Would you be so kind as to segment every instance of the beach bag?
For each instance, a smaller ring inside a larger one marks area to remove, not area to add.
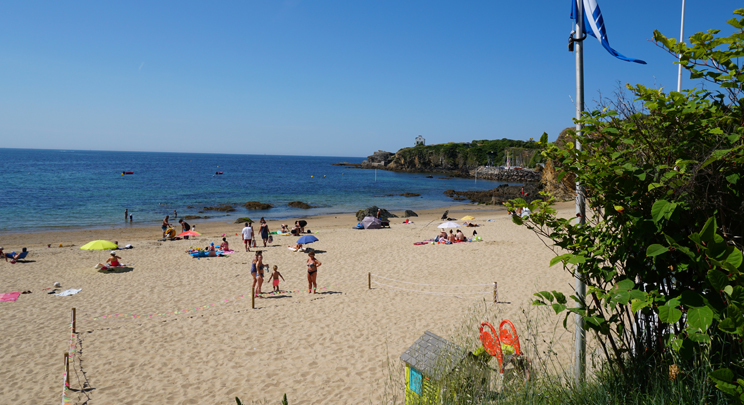
[[[269,235],[268,239],[268,243],[273,243],[273,236],[271,235]]]
[[[253,239],[252,242],[252,247],[256,247],[257,245],[256,239]]]

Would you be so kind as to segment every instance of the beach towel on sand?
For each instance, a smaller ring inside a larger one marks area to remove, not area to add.
[[[9,293],[0,293],[0,302],[11,301],[16,301],[19,296],[22,292],[11,292]]]
[[[54,295],[57,296],[67,296],[76,294],[81,291],[83,290],[81,289],[69,289]]]

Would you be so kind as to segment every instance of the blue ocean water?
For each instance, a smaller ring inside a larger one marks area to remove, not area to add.
[[[279,219],[352,212],[374,205],[393,211],[409,209],[415,210],[448,206],[456,202],[442,194],[446,189],[467,190],[492,189],[500,183],[490,181],[452,178],[435,175],[433,179],[424,174],[398,173],[379,170],[353,169],[331,165],[338,162],[362,163],[363,157],[328,157],[132,152],[13,149],[0,149],[0,175],[4,184],[0,197],[0,233],[158,224],[166,214],[191,215],[213,216],[210,220],[229,220],[240,217]],[[237,210],[226,216],[224,212],[208,211],[200,213],[201,207],[235,203]],[[241,206],[248,201],[258,201],[272,204],[276,207],[265,211],[250,211]],[[305,202],[318,207],[307,210],[288,207],[286,203],[297,200]],[[133,214],[133,223],[124,222],[124,209]],[[420,193],[421,197],[402,197],[396,195],[407,192]],[[122,171],[133,171],[133,175],[122,175]]]

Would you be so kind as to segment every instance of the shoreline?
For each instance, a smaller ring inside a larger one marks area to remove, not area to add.
[[[93,225],[89,226],[76,226],[46,229],[12,230],[8,231],[4,230],[0,230],[0,238],[17,235],[43,233],[71,232],[82,231],[109,230],[118,229],[135,229],[147,227],[159,227],[161,221],[153,221],[151,222],[139,222],[135,224],[131,224],[127,223],[119,225],[116,224],[104,226]],[[272,218],[262,215],[255,218],[251,215],[247,215],[252,219],[255,224],[261,217],[265,217],[268,222],[278,222],[312,218],[318,218],[342,215],[356,214],[356,211],[338,211],[340,212],[323,213],[282,218]],[[232,215],[227,214],[220,216],[213,216],[209,218],[190,219],[186,219],[182,216],[178,217],[173,223],[174,227],[178,225],[177,219],[183,219],[192,225],[197,224],[222,222],[237,225],[234,220],[238,218],[242,218],[241,214]],[[431,210],[446,210],[455,207],[473,205],[484,205],[470,202],[460,203],[455,202],[453,205],[445,205],[441,207],[419,210],[416,212],[427,212]],[[403,214],[405,210],[394,210],[388,212]],[[367,207],[358,209],[366,209]],[[254,211],[258,213],[262,211]]]
[[[118,239],[111,237],[111,241],[140,237],[145,229],[154,234],[161,233],[159,221],[151,223],[139,223],[135,225],[127,226],[86,227],[58,229],[19,231],[13,231],[6,233],[0,233],[0,246],[6,246],[16,244],[25,239],[31,241],[23,246],[30,247],[44,247],[51,244],[51,248],[59,247],[59,243],[63,244],[78,240],[81,236],[102,233],[117,233],[121,235]],[[339,216],[354,222],[348,226],[356,225],[357,221],[355,216],[356,212],[340,212],[339,213],[312,215],[278,219],[267,218],[270,230],[274,231],[280,228],[281,223],[286,223],[291,226],[295,220],[305,219],[320,222],[336,222]],[[417,215],[424,216],[442,213],[446,210],[451,213],[477,211],[507,211],[503,206],[468,203],[460,203],[447,206],[416,211]],[[234,218],[222,217],[186,221],[192,226],[199,225],[198,232],[203,234],[212,232],[216,229],[232,226],[239,231],[243,227],[243,223],[234,223]],[[395,210],[390,212],[399,216],[401,222],[403,211]],[[178,221],[173,221],[174,229],[178,230]],[[254,224],[258,222],[258,217],[254,219]],[[50,240],[50,242],[42,242],[42,240]],[[391,218],[394,223],[396,218]],[[312,225],[307,227],[312,230]],[[412,221],[417,217],[411,217]],[[222,218],[228,219],[223,222]],[[12,250],[4,249],[9,252]],[[127,243],[119,243],[123,245]]]

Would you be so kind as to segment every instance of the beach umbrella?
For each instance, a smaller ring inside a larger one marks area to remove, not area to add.
[[[86,250],[102,250],[117,249],[118,245],[112,242],[104,240],[95,240],[84,245],[79,249]]]
[[[465,221],[470,221],[476,218],[472,216],[467,215],[469,216],[466,216],[460,219],[460,220]]]
[[[118,249],[118,245],[112,242],[104,240],[95,240],[84,245],[79,249],[92,251],[97,250],[99,251],[113,249]],[[101,260],[100,253],[99,254],[99,261]]]
[[[314,242],[319,240],[314,236],[312,235],[304,235],[298,239],[296,243],[299,244],[308,244]]]
[[[366,216],[361,222],[364,228],[367,229],[381,229],[382,225],[381,220],[371,216]]]
[[[438,228],[442,229],[449,228],[453,228],[460,227],[460,225],[454,222],[446,222],[439,225]]]
[[[188,231],[183,232],[180,234],[176,235],[177,237],[192,236],[197,236],[201,235],[201,234],[195,231],[190,230]]]

